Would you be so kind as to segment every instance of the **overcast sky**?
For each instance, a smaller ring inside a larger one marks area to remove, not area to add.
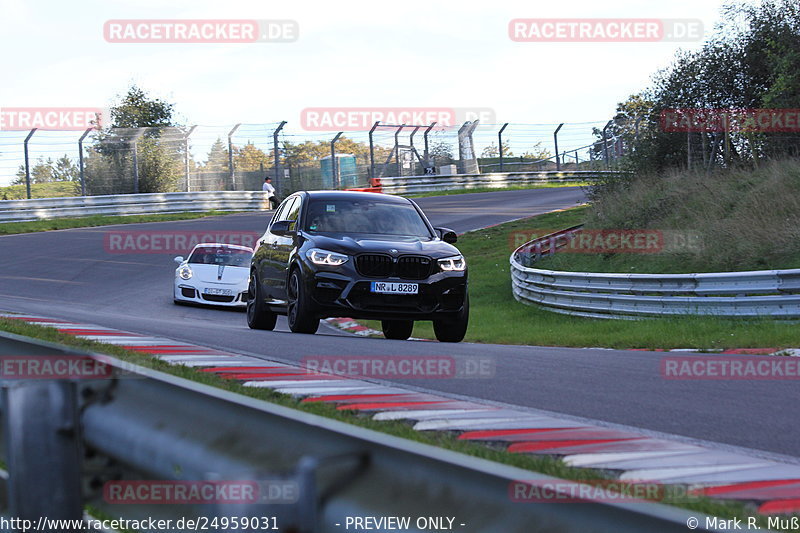
[[[613,115],[616,103],[647,86],[651,74],[667,65],[677,48],[697,48],[698,42],[608,43],[540,43],[511,41],[508,32],[509,21],[518,18],[621,18],[700,19],[708,35],[719,18],[722,0],[673,0],[669,2],[612,0],[437,2],[429,0],[327,2],[323,1],[286,2],[237,0],[216,1],[112,0],[71,2],[23,0],[0,0],[3,82],[0,86],[0,107],[107,107],[133,82],[159,98],[174,102],[182,123],[213,125],[286,121],[298,131],[302,109],[312,107],[472,107],[493,109],[497,122],[537,124],[603,122]],[[179,44],[110,43],[104,39],[103,26],[109,19],[291,19],[299,24],[299,39],[293,43]]]

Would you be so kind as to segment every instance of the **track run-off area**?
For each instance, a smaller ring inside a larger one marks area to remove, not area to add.
[[[317,335],[291,334],[282,316],[274,332],[249,330],[243,312],[223,309],[176,306],[172,302],[173,259],[176,253],[111,253],[107,245],[109,231],[178,232],[263,232],[271,212],[237,214],[193,220],[86,228],[17,235],[0,236],[0,311],[27,313],[172,339],[267,360],[297,363],[310,356],[458,356],[492,359],[494,375],[472,379],[430,379],[400,380],[393,383],[417,391],[517,408],[543,410],[617,427],[634,427],[657,436],[662,434],[688,442],[709,442],[722,449],[746,448],[758,455],[800,465],[800,429],[793,409],[784,407],[797,389],[792,380],[726,380],[688,381],[663,379],[660,366],[662,353],[643,351],[402,341],[357,337],[322,323]],[[460,233],[576,205],[586,200],[580,187],[505,191],[420,198],[416,200],[434,225],[448,227]],[[537,323],[519,324],[521,328],[537,328]]]

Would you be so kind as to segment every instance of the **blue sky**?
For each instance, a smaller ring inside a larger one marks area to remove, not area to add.
[[[609,0],[545,2],[497,0],[493,2],[406,0],[398,3],[367,1],[335,2],[213,1],[62,1],[0,0],[3,82],[0,86],[0,107],[107,107],[134,82],[153,95],[175,103],[179,118],[185,123],[218,126],[224,132],[228,124],[288,121],[287,130],[299,134],[300,110],[309,107],[492,107],[499,122],[547,124],[603,122],[613,115],[616,103],[646,86],[654,71],[667,65],[677,48],[694,48],[700,43],[517,43],[508,38],[508,22],[516,18],[642,18],[701,19],[708,34],[720,15],[721,0],[675,0],[668,2]],[[291,19],[299,22],[300,38],[294,43],[214,44],[159,44],[107,43],[103,37],[103,24],[110,19]],[[0,168],[0,185],[8,180],[9,168]],[[6,156],[0,166],[9,167],[11,152],[0,147]]]

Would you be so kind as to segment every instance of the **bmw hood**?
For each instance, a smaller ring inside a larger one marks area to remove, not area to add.
[[[409,254],[430,256],[435,259],[456,255],[460,253],[457,248],[440,240],[424,240],[414,237],[376,235],[364,234],[363,236],[328,234],[324,235],[306,235],[309,241],[307,245],[349,255],[355,255],[365,253],[390,253],[394,255],[402,255]]]

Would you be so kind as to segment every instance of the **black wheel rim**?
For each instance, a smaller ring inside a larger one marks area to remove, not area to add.
[[[253,275],[250,279],[248,287],[248,300],[246,306],[247,316],[249,321],[252,322],[254,318],[255,312],[255,276]]]
[[[299,282],[297,278],[297,274],[293,273],[289,281],[288,300],[288,319],[291,324],[295,324],[297,317],[297,304],[299,289]]]

